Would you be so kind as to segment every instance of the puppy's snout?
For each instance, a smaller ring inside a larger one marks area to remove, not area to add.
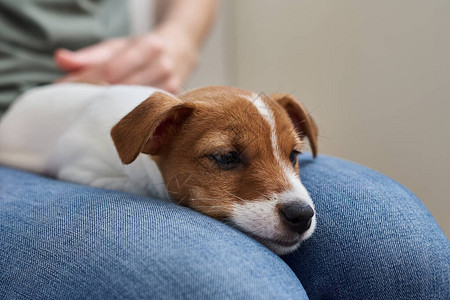
[[[291,230],[300,234],[304,233],[306,231],[310,228],[312,222],[312,218],[314,215],[314,210],[310,205],[302,203],[296,202],[289,202],[291,203],[286,203],[279,206],[279,210],[282,218],[284,222]]]

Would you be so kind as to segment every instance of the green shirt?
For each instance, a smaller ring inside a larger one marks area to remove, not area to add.
[[[53,60],[53,54],[56,49],[63,48],[74,50],[94,44],[108,38],[128,35],[128,1],[122,0],[0,0],[0,115],[16,97],[27,89],[40,85],[51,83],[62,76],[64,72],[57,68]]]

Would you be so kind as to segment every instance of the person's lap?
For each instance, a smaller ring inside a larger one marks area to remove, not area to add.
[[[272,298],[278,294],[284,298],[307,297],[295,275],[283,261],[268,249],[252,239],[224,224],[186,208],[162,201],[111,191],[90,188],[41,178],[35,175],[0,168],[0,270],[0,294],[13,299],[22,297],[55,299],[78,298],[118,299],[129,298],[168,299],[231,299]]]
[[[300,159],[302,180],[315,202],[318,216],[317,232],[296,252],[281,259],[259,243],[226,225],[188,209],[158,200],[64,183],[30,174],[0,167],[0,295],[13,298],[19,297],[48,298],[84,297],[99,298],[196,298],[273,299],[306,298],[305,289],[311,298],[404,297],[441,292],[441,296],[448,295],[448,280],[449,244],[445,236],[420,202],[409,192],[389,179],[373,171],[338,159],[322,156],[313,161],[308,154]]]

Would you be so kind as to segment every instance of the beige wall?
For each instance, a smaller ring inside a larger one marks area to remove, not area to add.
[[[321,136],[319,142],[320,152],[345,158],[373,168],[395,179],[413,191],[428,207],[448,236],[450,232],[450,184],[446,182],[450,176],[450,74],[450,0],[385,0],[375,1],[343,0],[338,1],[266,0],[225,0],[222,5],[219,23],[205,48],[203,60],[187,88],[215,84],[231,84],[256,91],[293,93],[310,109],[319,126]]]
[[[371,167],[393,178],[409,188],[423,200],[448,236],[450,232],[450,132],[450,0],[410,0],[352,1],[246,0],[242,1],[231,1],[230,38],[232,53],[232,82],[236,85],[256,91],[275,92],[281,91],[293,93],[305,103],[318,123],[321,134],[319,144],[321,152],[345,158]]]

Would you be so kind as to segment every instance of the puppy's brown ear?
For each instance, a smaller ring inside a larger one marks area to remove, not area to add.
[[[121,160],[125,165],[133,162],[140,153],[156,155],[170,142],[171,137],[179,131],[184,123],[191,114],[194,108],[192,104],[188,103],[184,103],[180,100],[160,92],[156,92],[124,117],[111,129],[111,136]]]
[[[317,142],[318,136],[318,128],[316,124],[312,118],[307,112],[305,108],[291,95],[287,94],[273,94],[269,97],[283,107],[288,114],[299,136],[307,136],[313,153],[313,156],[316,157],[318,152],[318,146]]]

